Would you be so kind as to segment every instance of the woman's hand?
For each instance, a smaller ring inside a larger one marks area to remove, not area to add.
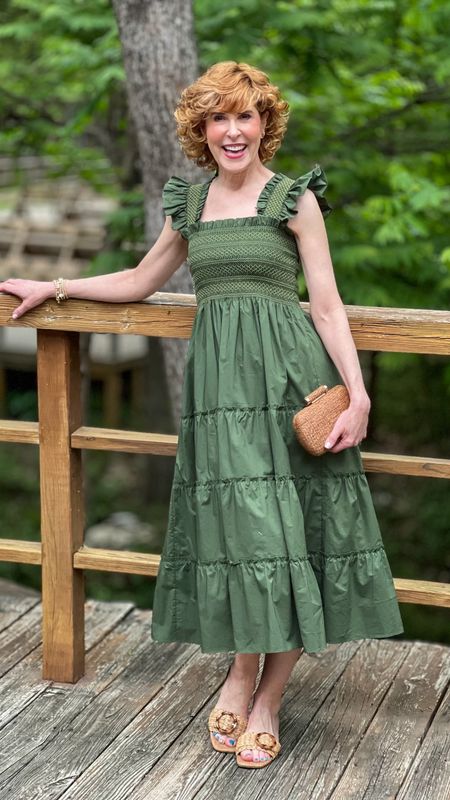
[[[364,399],[352,402],[351,400],[349,407],[342,412],[337,419],[333,428],[326,441],[325,446],[328,451],[334,453],[339,452],[348,447],[352,447],[360,444],[367,434],[367,427],[370,408],[370,400],[367,394]]]
[[[52,281],[38,281],[16,278],[12,278],[0,283],[0,292],[15,295],[23,301],[14,311],[12,315],[12,319],[17,319],[28,311],[51,297],[55,297],[55,288]]]

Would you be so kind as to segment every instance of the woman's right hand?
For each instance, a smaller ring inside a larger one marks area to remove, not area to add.
[[[12,314],[12,319],[17,319],[25,313],[51,297],[55,297],[55,288],[52,281],[38,281],[16,278],[12,278],[0,283],[0,292],[15,295],[21,299],[22,303],[16,308]]]

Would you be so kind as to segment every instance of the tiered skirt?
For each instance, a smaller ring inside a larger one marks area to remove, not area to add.
[[[155,590],[151,637],[160,642],[180,641],[198,643],[203,652],[280,652],[302,646],[309,653],[320,652],[329,644],[370,637],[389,637],[404,632],[392,577],[358,446],[314,458],[299,446],[292,427],[292,415],[305,404],[303,398],[322,382],[330,386],[342,381],[312,322],[298,304],[249,294],[232,297],[211,298],[199,303],[186,357],[179,436],[166,535]]]

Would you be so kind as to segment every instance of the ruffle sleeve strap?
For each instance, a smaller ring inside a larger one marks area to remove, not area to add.
[[[328,184],[325,174],[320,165],[316,164],[313,169],[294,180],[287,192],[281,210],[280,217],[281,221],[287,221],[298,213],[296,207],[298,197],[302,196],[307,188],[313,191],[315,195],[324,218],[332,211],[332,207],[328,202],[324,195],[326,189]]]
[[[176,176],[171,176],[164,186],[162,195],[163,209],[166,216],[170,216],[172,220],[172,228],[179,231],[184,238],[187,238],[186,232],[187,224],[187,195],[190,184],[185,180]]]

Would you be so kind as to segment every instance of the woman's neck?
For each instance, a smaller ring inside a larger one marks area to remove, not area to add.
[[[258,164],[250,166],[244,170],[237,172],[220,168],[216,170],[216,174],[213,178],[214,182],[225,190],[232,192],[241,190],[243,186],[249,187],[253,186],[256,188],[262,185],[270,179],[274,173],[269,170],[260,162]]]

